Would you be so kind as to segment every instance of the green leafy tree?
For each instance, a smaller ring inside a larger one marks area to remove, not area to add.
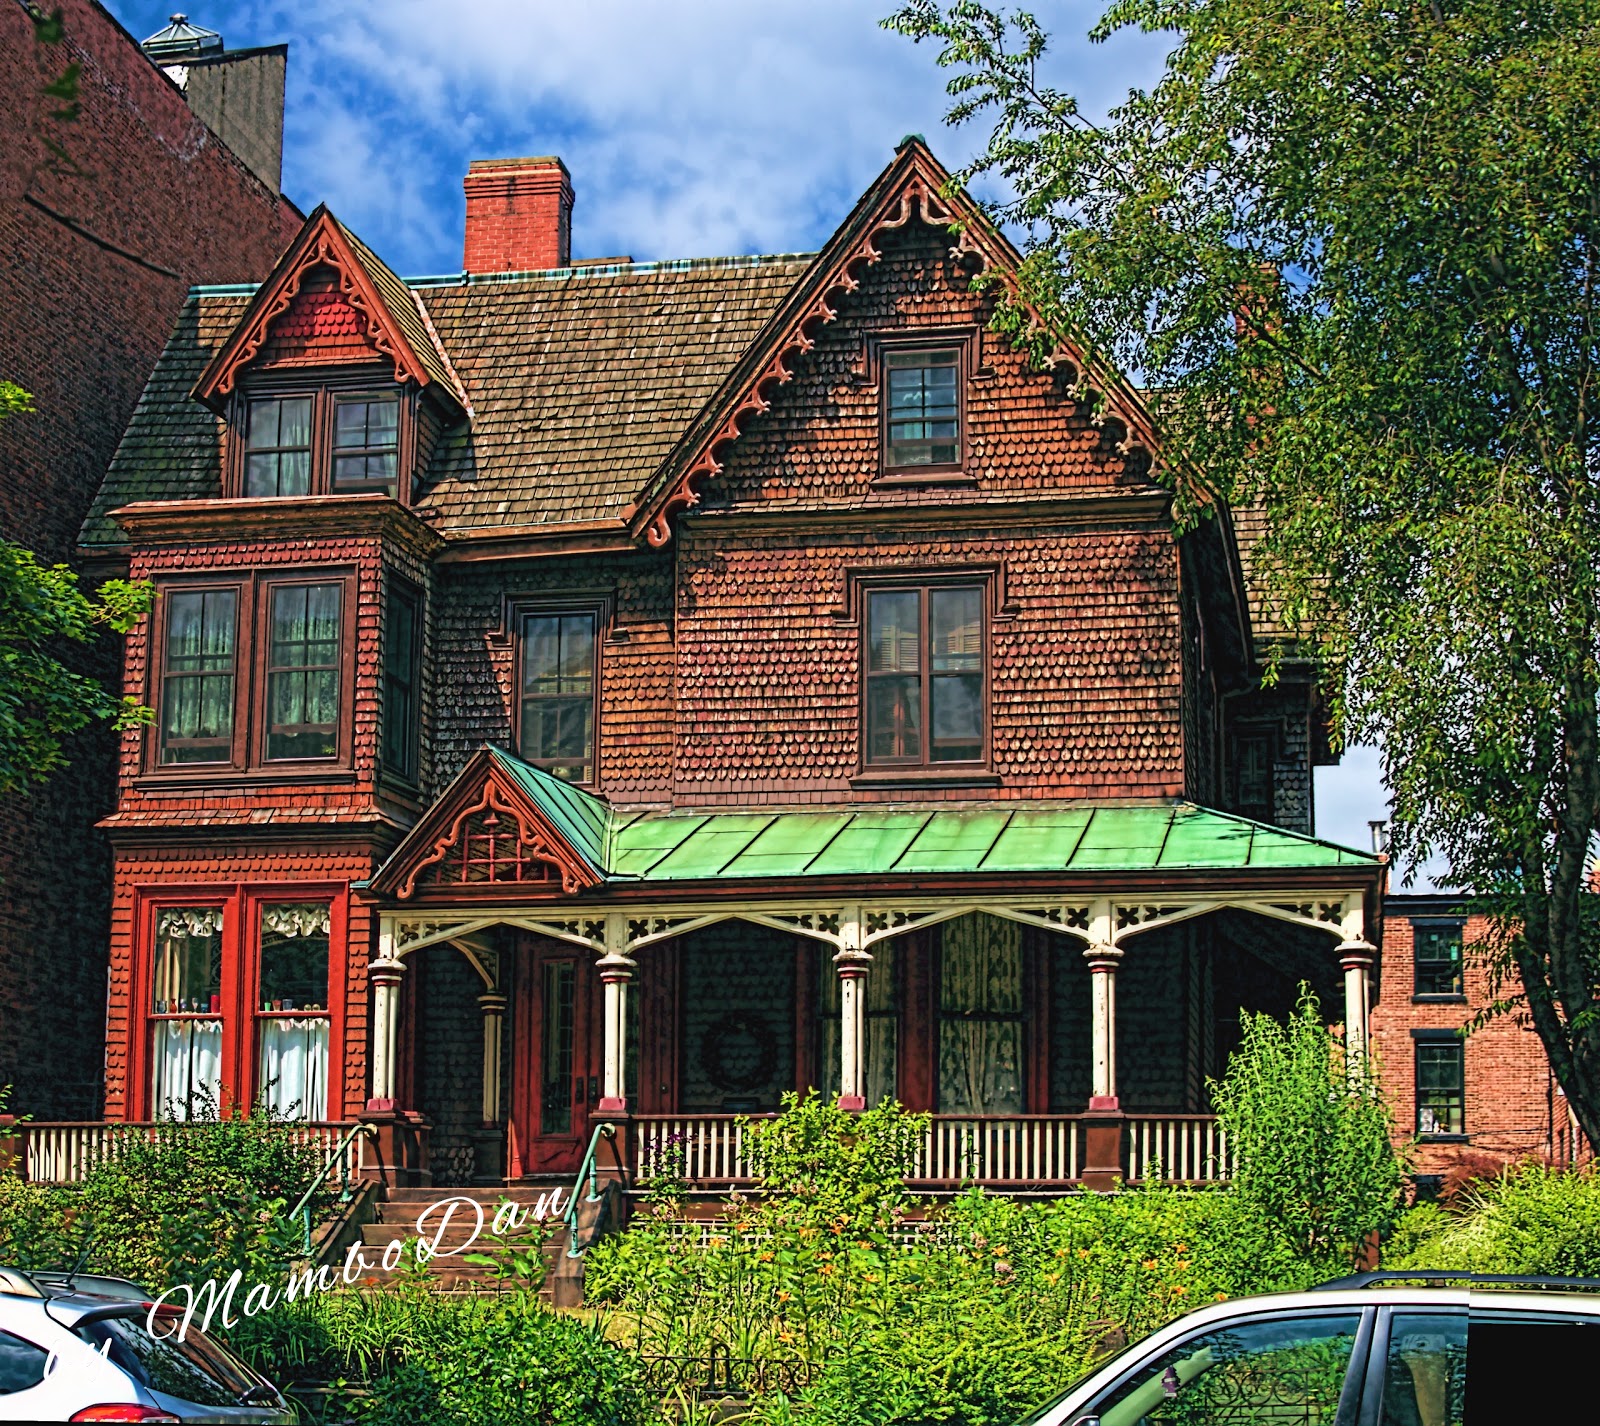
[[[1476,892],[1496,917],[1491,955],[1504,1007],[1523,1001],[1589,1139],[1600,1144],[1600,918],[1590,876],[1600,809],[1600,454],[1596,442],[1596,314],[1600,257],[1600,0],[1305,0],[1114,0],[1089,38],[1135,29],[1171,36],[1164,76],[1094,123],[1073,96],[1041,81],[1048,35],[1030,14],[1001,15],[978,4],[912,0],[886,24],[939,45],[958,122],[982,117],[993,125],[986,151],[964,174],[998,173],[1017,195],[1000,212],[1030,234],[1018,295],[1000,320],[1024,341],[1031,309],[1157,391],[1163,469],[1184,520],[1227,506],[1260,510],[1267,530],[1256,550],[1290,654],[1325,669],[1340,737],[1381,743],[1394,808],[1393,849],[1401,862],[1442,854],[1451,885]]]
[[[99,720],[120,729],[148,722],[150,714],[134,700],[112,694],[93,678],[68,666],[61,654],[69,645],[89,645],[104,629],[126,634],[151,607],[152,589],[146,581],[106,580],[92,597],[80,590],[78,576],[64,564],[45,565],[29,550],[0,539],[0,794],[27,792],[65,762],[64,739]],[[0,382],[0,420],[32,410],[27,393],[10,382]]]

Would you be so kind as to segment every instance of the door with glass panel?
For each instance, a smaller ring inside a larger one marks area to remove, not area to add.
[[[524,1174],[570,1174],[577,1171],[588,1141],[590,1112],[598,1102],[600,1086],[600,1050],[599,984],[591,956],[576,948],[538,940],[520,964],[515,1015],[522,1032],[512,1107]]]

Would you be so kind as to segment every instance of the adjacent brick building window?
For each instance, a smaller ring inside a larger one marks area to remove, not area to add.
[[[172,590],[165,595],[166,626],[163,648],[159,761],[163,764],[226,763],[232,761],[235,701],[239,590],[235,588]]]
[[[151,759],[155,771],[204,777],[222,768],[253,770],[287,762],[349,762],[351,745],[349,683],[352,651],[346,614],[354,582],[346,575],[312,581],[259,573],[236,576],[237,583],[162,588],[157,670],[157,734]]]
[[[896,586],[868,590],[866,602],[865,763],[872,767],[906,766],[981,765],[986,751],[984,586]]]
[[[389,591],[385,623],[382,757],[384,768],[408,782],[416,781],[419,726],[419,680],[421,656],[421,593],[412,586],[392,580]]]
[[[1458,920],[1445,922],[1413,922],[1415,975],[1414,992],[1418,997],[1440,997],[1461,998],[1464,994],[1462,937],[1464,922]]]
[[[336,758],[339,746],[342,583],[278,585],[271,588],[270,636],[266,674],[267,728],[264,754],[267,761]]]
[[[1439,1038],[1419,1039],[1416,1044],[1416,1077],[1417,1133],[1422,1136],[1459,1135],[1464,1133],[1464,1042],[1453,1032]]]
[[[599,615],[594,608],[527,612],[521,618],[519,738],[520,754],[526,761],[574,783],[593,783],[595,770],[596,651]]]
[[[961,350],[954,346],[926,349],[884,350],[883,357],[885,472],[902,472],[929,469],[949,471],[959,469],[962,461],[961,426]]]

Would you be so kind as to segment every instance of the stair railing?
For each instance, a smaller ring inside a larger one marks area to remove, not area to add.
[[[569,1258],[581,1258],[584,1248],[578,1244],[579,1214],[580,1201],[595,1203],[600,1201],[598,1170],[598,1147],[603,1138],[611,1145],[613,1158],[619,1172],[625,1179],[626,1171],[616,1147],[616,1127],[609,1122],[602,1122],[595,1127],[577,1173],[568,1203],[561,1216],[567,1227],[568,1239],[566,1254]]]
[[[357,1136],[377,1133],[375,1125],[358,1122],[350,1127],[334,1147],[323,1167],[307,1188],[288,1216],[291,1221],[299,1217],[302,1227],[303,1253],[309,1257],[313,1249],[311,1205],[314,1196],[335,1166],[339,1169],[340,1193],[338,1201],[342,1204],[349,1203],[354,1191],[348,1167],[347,1149]]]

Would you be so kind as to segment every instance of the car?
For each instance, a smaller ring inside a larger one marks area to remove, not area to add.
[[[231,1423],[235,1426],[290,1426],[297,1417],[275,1386],[200,1329],[191,1326],[181,1343],[175,1335],[183,1314],[162,1309],[150,1331],[151,1294],[134,1282],[99,1275],[33,1272],[0,1266],[0,1421],[191,1423]]]
[[[1309,1291],[1235,1299],[1196,1310],[1122,1351],[1028,1418],[1024,1426],[1364,1426],[1487,1426],[1600,1421],[1600,1394],[1592,1369],[1600,1360],[1600,1280],[1452,1273],[1373,1272],[1340,1279]]]

